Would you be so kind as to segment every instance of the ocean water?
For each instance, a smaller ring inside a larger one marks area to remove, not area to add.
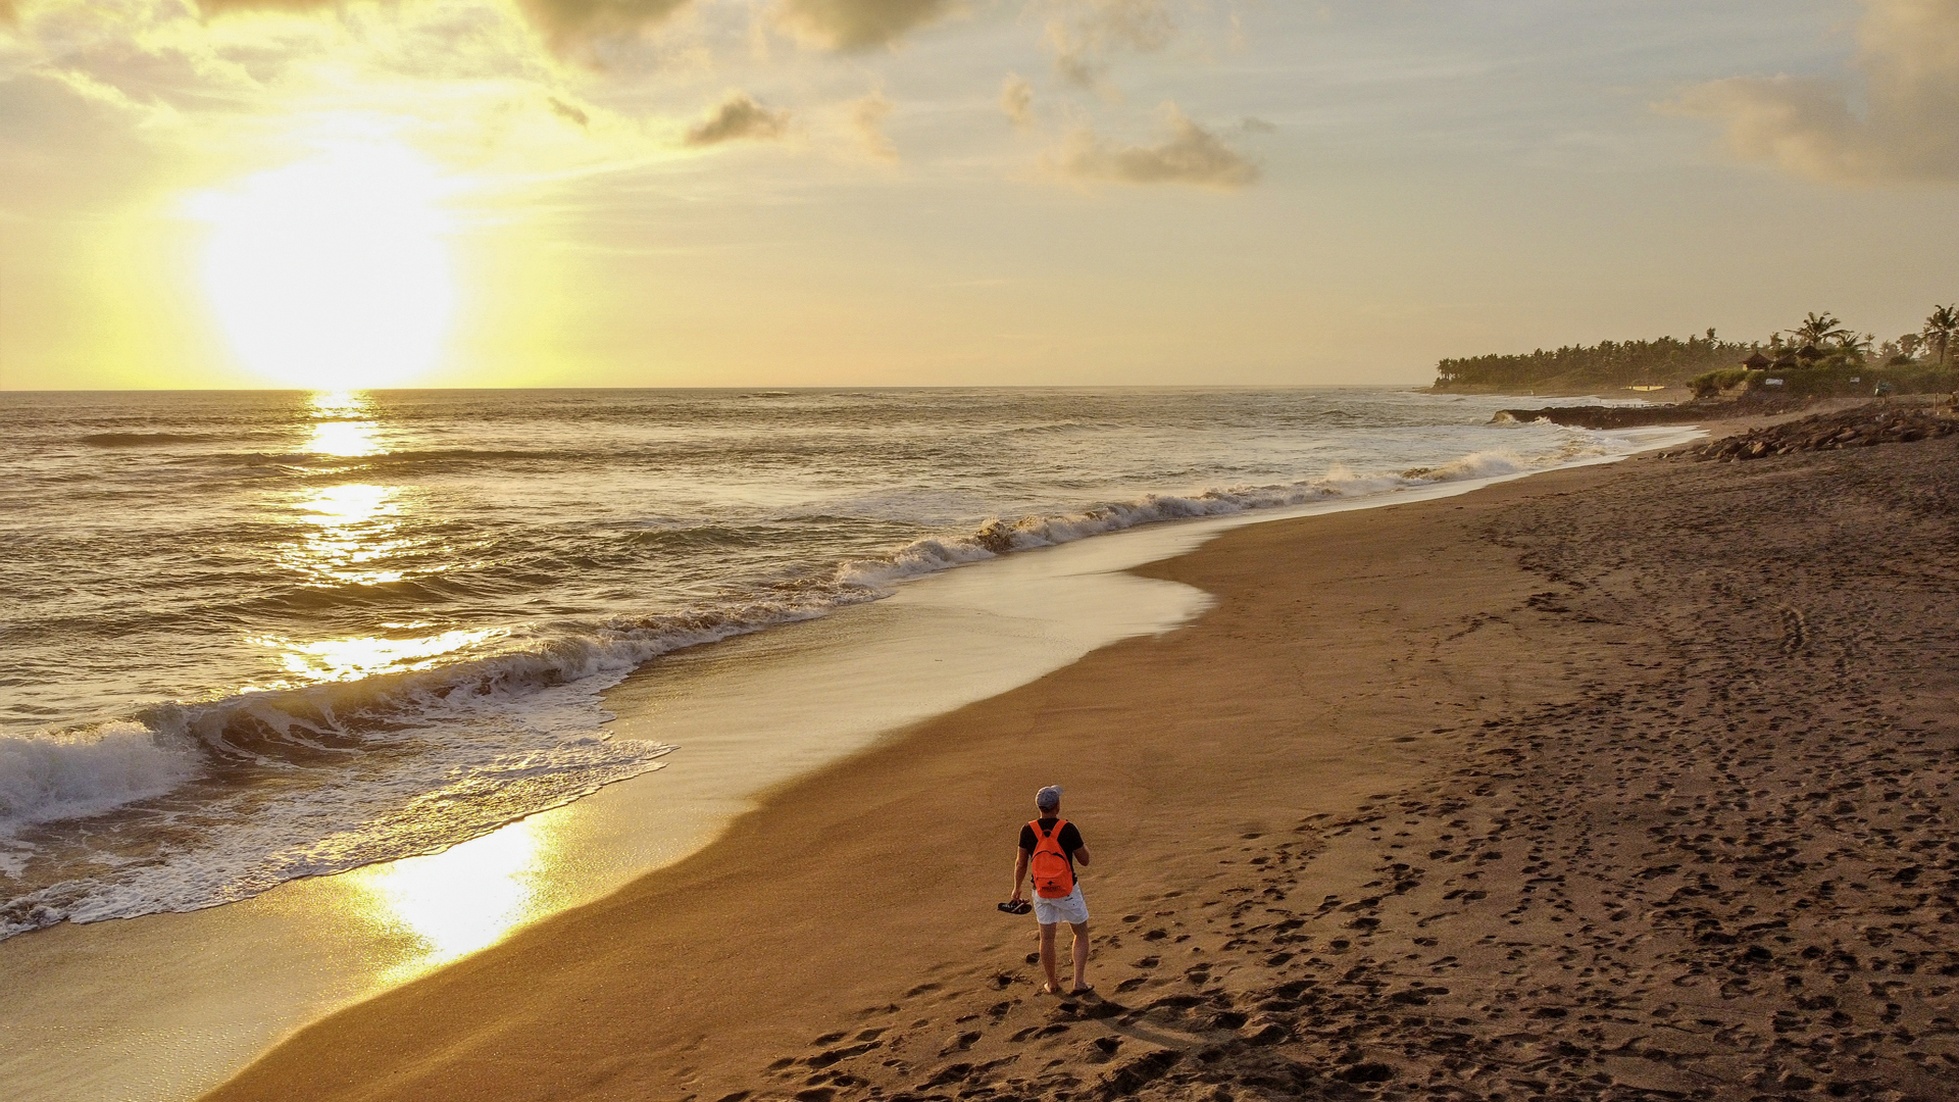
[[[1544,468],[1634,451],[1634,436],[1492,420],[1503,400],[1393,390],[1036,390],[935,390],[0,394],[0,938],[49,925],[212,906],[252,896],[284,881],[444,848],[662,765],[669,744],[606,737],[602,691],[662,654],[877,599],[917,575],[1150,523],[1229,514]]]

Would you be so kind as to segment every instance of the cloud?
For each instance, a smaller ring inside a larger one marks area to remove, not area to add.
[[[706,147],[741,140],[775,140],[786,132],[790,116],[787,110],[771,110],[759,104],[745,92],[732,92],[700,121],[688,129],[682,143],[690,147]]]
[[[663,22],[688,5],[692,0],[515,0],[526,21],[560,54],[600,38],[628,36]],[[246,11],[271,11],[306,12],[337,9],[343,0],[197,0],[199,10],[210,16]]]
[[[1724,121],[1730,147],[1742,158],[1769,163],[1802,176],[1838,183],[1877,183],[1908,180],[1959,182],[1959,0],[1862,0],[1864,12],[1858,23],[1854,80],[1797,77],[1735,78],[1700,85],[1662,109]]]
[[[665,21],[688,4],[691,0],[517,0],[526,17],[556,50],[560,52],[600,38],[628,36]]]
[[[554,96],[549,96],[546,102],[553,113],[582,129],[589,129],[590,117],[586,111],[576,105]]]
[[[1108,66],[1109,53],[1125,48],[1147,53],[1164,48],[1174,37],[1177,29],[1166,0],[1079,0],[1076,15],[1052,18],[1047,25],[1047,43],[1054,52],[1055,69],[1066,81],[1087,88],[1099,83]]]
[[[1017,74],[1009,73],[1003,84],[1000,101],[1002,111],[1016,128],[1027,129],[1035,123],[1033,100],[1034,94],[1031,84],[1024,78]]]
[[[1260,175],[1257,167],[1210,132],[1195,124],[1174,103],[1165,105],[1164,112],[1169,137],[1155,146],[1111,146],[1089,130],[1078,131],[1053,163],[1065,175],[1082,180],[1099,180],[1130,184],[1182,184],[1232,190],[1254,183]]]
[[[776,24],[806,44],[839,51],[862,50],[893,45],[908,32],[939,19],[956,10],[955,0],[782,0],[775,13]]]
[[[235,12],[254,11],[281,11],[302,13],[311,11],[333,9],[339,0],[197,0],[197,10],[207,16],[223,15]]]
[[[880,91],[875,91],[851,105],[851,124],[862,146],[872,156],[882,160],[895,161],[899,159],[899,152],[883,130],[883,123],[893,110],[893,103]]]

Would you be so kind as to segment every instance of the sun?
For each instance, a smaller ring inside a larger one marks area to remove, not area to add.
[[[437,167],[410,149],[394,143],[365,143],[334,148],[313,159],[249,177],[233,188],[195,196],[191,211],[212,226],[203,262],[203,282],[216,318],[243,366],[268,382],[310,389],[340,390],[405,385],[428,373],[440,359],[456,307],[455,279],[447,243],[451,222],[441,203],[449,189]]]

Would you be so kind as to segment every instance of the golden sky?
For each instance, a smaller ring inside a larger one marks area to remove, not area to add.
[[[1426,381],[1438,357],[1704,330],[1758,337],[1822,309],[1880,337],[1908,331],[1959,287],[1959,0],[1337,0],[0,0],[0,387],[1325,383]]]

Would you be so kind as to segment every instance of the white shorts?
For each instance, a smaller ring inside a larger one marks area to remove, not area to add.
[[[1078,882],[1068,896],[1058,899],[1043,898],[1037,893],[1032,896],[1034,914],[1039,924],[1046,926],[1064,922],[1075,924],[1086,924],[1090,917]]]

